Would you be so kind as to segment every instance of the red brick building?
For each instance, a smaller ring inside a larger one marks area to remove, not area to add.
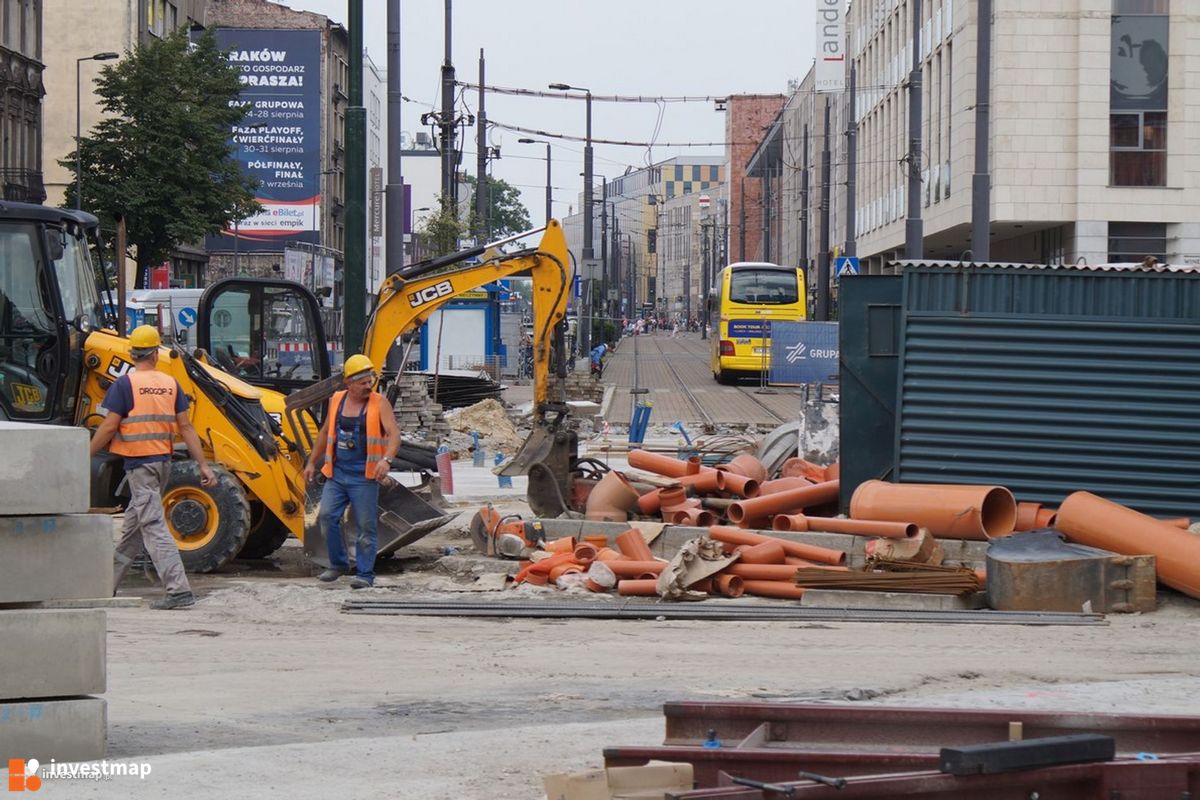
[[[726,138],[727,178],[729,190],[729,261],[750,261],[761,260],[762,238],[762,189],[759,179],[745,180],[746,168],[748,162],[786,101],[786,96],[782,94],[764,95],[734,95],[727,98],[726,121]]]

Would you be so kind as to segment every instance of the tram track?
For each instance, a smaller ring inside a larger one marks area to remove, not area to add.
[[[732,387],[781,424],[789,422],[759,398],[754,395],[752,391],[744,387],[738,386]],[[705,362],[705,357],[689,351],[685,351],[687,355],[693,358]],[[673,373],[678,380],[678,375],[668,358],[667,363]],[[684,386],[685,390],[689,396],[689,400],[694,399],[694,395]],[[663,353],[660,343],[659,347],[660,353]],[[681,385],[684,383],[680,380]]]
[[[662,348],[661,340],[657,337],[647,337],[653,341],[665,365],[691,406],[701,418],[703,427],[706,433],[713,433],[718,429],[715,420],[680,376],[677,369],[666,352]],[[635,337],[635,361],[637,356],[637,341],[644,337]]]

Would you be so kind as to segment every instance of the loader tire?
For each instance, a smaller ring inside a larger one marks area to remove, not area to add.
[[[201,486],[199,466],[192,460],[172,461],[170,475],[162,498],[168,527],[176,541],[186,571],[195,573],[212,572],[237,556],[245,544],[250,530],[250,507],[242,484],[231,472],[216,463],[210,465],[216,479],[215,485]]]
[[[288,529],[261,501],[251,501],[251,520],[250,528],[246,541],[237,557],[241,559],[262,559],[272,554],[284,544],[290,534]]]

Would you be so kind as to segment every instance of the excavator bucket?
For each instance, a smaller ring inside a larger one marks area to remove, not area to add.
[[[380,486],[378,506],[378,544],[377,555],[384,556],[415,542],[454,519],[460,512],[444,513],[398,482],[388,479]],[[319,505],[323,484],[316,482],[309,488],[306,498],[304,553],[309,560],[324,567],[329,567],[326,536],[319,521]],[[349,553],[353,554],[359,528],[348,509],[342,520],[342,534]]]
[[[528,475],[527,499],[534,516],[554,519],[569,510],[570,478],[578,452],[578,434],[557,423],[536,425],[515,455],[494,470],[495,474],[503,476]]]

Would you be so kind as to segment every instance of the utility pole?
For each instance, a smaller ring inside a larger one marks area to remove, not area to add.
[[[744,262],[746,259],[746,205],[744,175],[740,179],[741,188],[740,196],[741,200],[740,204],[739,235],[739,261]]]
[[[444,0],[444,60],[441,70],[441,110],[439,121],[441,132],[441,188],[443,200],[452,203],[452,213],[457,217],[457,193],[454,95],[455,89],[455,69],[452,62],[452,0]]]
[[[921,198],[922,130],[922,64],[921,41],[922,7],[921,0],[912,0],[912,67],[909,78],[909,136],[906,233],[905,242],[905,259],[923,259],[923,227]]]
[[[349,98],[345,126],[347,174],[346,179],[347,191],[345,245],[343,269],[343,295],[344,299],[343,338],[344,351],[347,355],[360,352],[363,343],[366,315],[366,271],[365,264],[366,242],[366,110],[363,103],[363,0],[348,0],[349,68]]]
[[[769,168],[765,167],[761,181],[760,203],[761,207],[761,243],[760,260],[766,262],[771,261],[770,230],[771,190]]]
[[[485,105],[485,66],[484,51],[481,47],[479,59],[479,80],[477,126],[477,167],[475,201],[475,235],[479,244],[484,241],[490,230],[490,202],[489,181],[487,173],[487,158],[488,154]]]
[[[608,221],[607,184],[607,179],[601,175],[603,181],[601,211],[601,300],[602,318],[609,316],[609,307],[608,292],[610,284],[609,275]]]
[[[830,194],[831,164],[830,141],[831,137],[830,102],[827,94],[825,98],[822,152],[821,161],[821,189],[819,246],[817,270],[815,319],[819,321],[829,320],[830,240]]]
[[[403,150],[399,133],[402,129],[402,112],[400,32],[400,10],[401,0],[388,0],[387,17],[387,40],[388,44],[387,63],[387,130],[392,133],[387,138],[387,183],[385,191],[385,243],[386,273],[390,275],[401,270],[404,264],[404,223],[405,217],[402,170],[402,154]]]
[[[809,127],[807,123],[803,126],[803,148],[802,152],[803,164],[801,176],[801,207],[800,262],[804,269],[807,281],[810,267],[809,260],[810,190],[810,156]]]
[[[975,171],[972,177],[972,225],[971,248],[973,261],[986,262],[990,260],[990,181],[989,166],[991,45],[992,27],[992,0],[977,0],[977,44],[975,130]]]
[[[856,188],[857,154],[856,91],[856,66],[851,59],[850,70],[846,137],[847,147],[847,184],[846,207],[846,236],[844,254],[849,257],[856,257]]]
[[[706,288],[708,284],[708,277],[710,270],[710,264],[712,256],[713,242],[710,242],[710,225],[708,220],[704,220],[701,227],[702,231],[702,262],[700,298],[701,306],[701,318],[706,317],[707,313],[706,302]],[[707,338],[705,328],[702,324],[701,329],[702,339]]]

